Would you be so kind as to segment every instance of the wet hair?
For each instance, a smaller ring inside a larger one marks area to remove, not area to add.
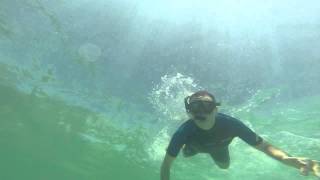
[[[198,91],[194,93],[190,96],[190,100],[195,99],[193,98],[198,98],[202,96],[208,96],[212,98],[213,102],[217,102],[215,100],[215,98],[212,94],[207,91],[203,90],[199,90],[201,91]]]

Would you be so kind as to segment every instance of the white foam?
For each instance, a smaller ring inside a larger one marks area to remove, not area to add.
[[[151,146],[147,149],[148,154],[150,159],[154,161],[158,161],[162,159],[164,157],[165,153],[166,146],[167,146],[170,139],[170,137],[168,134],[168,128],[166,127],[162,129],[157,135]]]

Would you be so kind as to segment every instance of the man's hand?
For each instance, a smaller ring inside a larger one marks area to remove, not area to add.
[[[296,168],[299,169],[302,175],[308,175],[310,171],[314,173],[314,175],[318,177],[319,179],[320,180],[320,162],[306,158],[300,157],[293,157],[278,148],[275,147],[266,141],[264,139],[263,142],[256,146],[253,146],[257,149],[265,153],[271,157],[280,161],[285,164]]]
[[[314,175],[318,177],[320,180],[320,162],[313,160],[307,159],[309,158],[297,157],[287,157],[282,160],[285,164],[287,164],[293,166],[299,169],[301,174],[306,176],[308,175],[310,171],[314,173]]]

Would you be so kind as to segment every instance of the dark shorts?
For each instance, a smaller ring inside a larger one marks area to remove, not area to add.
[[[226,163],[230,161],[229,150],[228,151],[228,146],[224,147],[213,148],[212,150],[208,151],[201,151],[196,149],[191,146],[185,145],[183,148],[183,153],[184,157],[188,157],[196,155],[198,153],[208,153],[212,157],[214,161],[223,162],[221,163]]]

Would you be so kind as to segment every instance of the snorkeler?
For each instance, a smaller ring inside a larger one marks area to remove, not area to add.
[[[275,159],[287,165],[299,169],[302,175],[308,175],[309,172],[313,172],[320,180],[320,166],[318,161],[307,159],[309,158],[294,157],[267,142],[267,141],[254,132],[239,120],[228,115],[217,112],[217,107],[221,103],[217,103],[213,95],[206,91],[199,91],[185,98],[185,107],[190,119],[182,124],[174,134],[171,139],[161,166],[161,180],[169,180],[170,176],[170,168],[182,147],[183,157],[189,157],[195,155],[198,153],[208,153],[219,168],[226,169],[230,166],[230,160],[228,146],[230,144],[234,137],[239,137],[248,144]]]

